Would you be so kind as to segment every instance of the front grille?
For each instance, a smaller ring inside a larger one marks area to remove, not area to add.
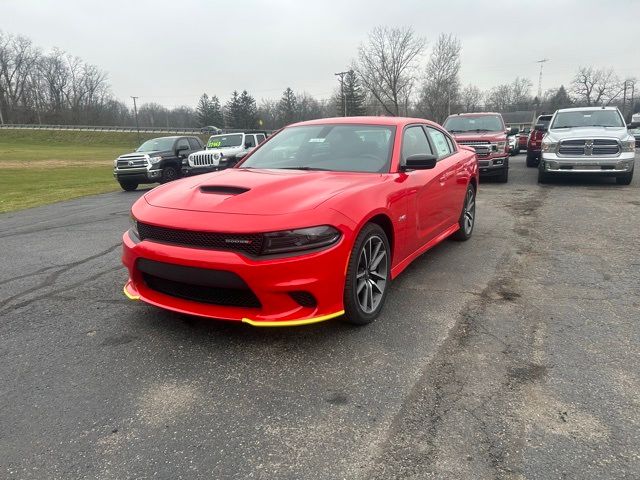
[[[138,230],[141,240],[147,240],[184,246],[217,250],[226,250],[243,252],[254,256],[260,254],[262,248],[263,238],[262,234],[239,234],[195,231],[187,230],[183,230],[160,227],[138,222]]]
[[[217,166],[222,157],[221,153],[197,152],[190,155],[188,159],[190,166]]]
[[[315,298],[311,293],[304,291],[293,291],[289,293],[290,297],[300,305],[304,307],[313,308],[317,306],[317,302]]]
[[[558,155],[577,156],[598,156],[602,155],[613,156],[620,154],[620,146],[618,141],[613,139],[596,139],[592,140],[584,139],[572,139],[562,141],[558,149]]]
[[[143,273],[143,278],[146,285],[151,289],[169,296],[175,297],[197,302],[224,306],[228,306],[248,308],[261,308],[261,303],[250,289],[241,289],[214,287],[197,285],[161,278],[147,273]]]
[[[118,158],[117,163],[117,168],[119,169],[136,168],[147,167],[147,161],[146,156],[140,155],[138,156],[134,156],[123,158]]]

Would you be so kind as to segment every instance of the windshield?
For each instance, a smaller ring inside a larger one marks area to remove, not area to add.
[[[286,128],[256,150],[239,168],[289,169],[343,171],[348,172],[388,172],[389,168],[395,128],[388,126],[356,125],[312,125]]]
[[[169,138],[165,137],[163,138],[157,138],[149,140],[143,143],[136,151],[139,152],[162,151],[169,151],[173,149],[174,138]]]
[[[210,137],[207,144],[207,148],[221,148],[241,146],[243,134],[232,134],[230,135],[214,135]]]
[[[491,132],[504,131],[505,129],[504,123],[500,117],[496,115],[475,115],[473,116],[454,116],[450,117],[445,121],[444,128],[451,133],[476,132]]]
[[[623,120],[617,110],[609,110],[597,109],[599,110],[573,111],[558,112],[555,117],[551,126],[551,129],[565,128],[584,127],[596,126],[605,127],[625,127]]]

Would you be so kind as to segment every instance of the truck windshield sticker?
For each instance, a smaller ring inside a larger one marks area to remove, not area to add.
[[[207,146],[211,148],[221,147],[222,142],[218,140],[219,141],[210,141]]]
[[[311,138],[310,140],[309,138],[309,143],[323,143],[325,140],[325,138]]]

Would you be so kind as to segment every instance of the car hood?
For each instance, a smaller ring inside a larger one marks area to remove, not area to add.
[[[145,152],[139,151],[141,152],[133,152],[121,155],[117,158],[125,159],[131,157],[138,157],[146,155],[153,156],[167,156],[172,154],[172,152],[168,151],[143,151]]]
[[[146,194],[145,199],[150,205],[164,208],[203,212],[254,215],[281,215],[314,209],[337,194],[352,189],[358,189],[383,182],[386,176],[375,173],[363,173],[258,169],[233,168],[217,172],[187,178],[158,187]]]
[[[629,135],[626,128],[596,127],[575,127],[577,128],[563,129],[557,129],[549,130],[547,135],[555,140],[561,140],[575,138],[575,139],[604,138],[615,138],[621,141],[627,139]]]
[[[506,136],[505,132],[469,132],[467,133],[454,133],[452,134],[455,139],[460,142],[469,141],[487,141],[491,142],[504,141]]]

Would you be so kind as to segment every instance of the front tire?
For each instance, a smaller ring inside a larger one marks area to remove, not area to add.
[[[532,168],[538,166],[539,162],[538,158],[533,154],[527,153],[526,162],[526,166]]]
[[[167,166],[169,167],[166,167],[162,170],[161,183],[167,183],[176,179],[179,178],[178,170],[176,168],[172,166]]]
[[[476,204],[476,192],[475,187],[471,184],[469,184],[466,191],[465,198],[461,214],[459,220],[459,230],[454,233],[451,238],[458,241],[466,241],[471,237],[475,223],[476,213],[475,202]]]
[[[364,325],[373,321],[379,316],[384,304],[390,282],[391,262],[391,253],[388,239],[383,229],[378,224],[368,223],[361,231],[357,237],[350,255],[343,297],[345,312],[344,321],[356,325]]]
[[[507,167],[502,170],[501,175],[497,177],[497,181],[500,183],[507,183],[508,181],[509,170],[508,167]]]
[[[616,177],[616,183],[619,185],[630,185],[632,181],[633,175],[633,169],[631,172],[620,175]]]
[[[126,182],[119,182],[119,183],[121,187],[124,191],[135,191],[137,188],[139,184],[138,183]]]
[[[548,183],[550,178],[550,175],[544,171],[544,168],[541,162],[540,162],[538,166],[538,183],[543,184]]]

